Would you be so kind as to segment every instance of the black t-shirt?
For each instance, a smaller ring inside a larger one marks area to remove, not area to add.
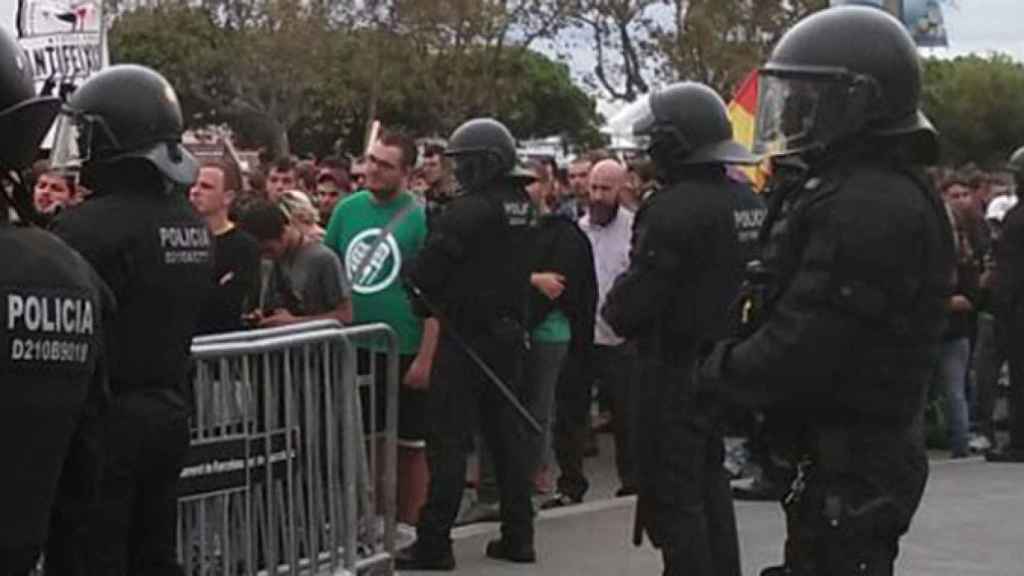
[[[197,331],[198,334],[210,334],[242,330],[244,326],[241,319],[243,314],[252,310],[258,303],[259,293],[260,256],[258,243],[252,236],[235,227],[214,237],[214,262],[211,291],[201,310]]]

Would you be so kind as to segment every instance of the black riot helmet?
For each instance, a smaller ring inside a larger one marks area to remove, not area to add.
[[[469,120],[458,127],[449,138],[444,154],[452,158],[455,163],[454,171],[456,179],[463,190],[472,192],[503,177],[518,179],[532,178],[532,174],[522,171],[519,167],[515,140],[509,130],[499,121],[489,118],[478,118]]]
[[[53,164],[58,168],[88,170],[92,168],[134,158],[146,160],[171,182],[180,185],[190,185],[198,174],[198,164],[180,143],[184,127],[180,106],[174,89],[164,77],[149,68],[136,65],[118,65],[106,69],[93,76],[74,92],[63,108],[53,155]]]
[[[653,93],[638,103],[630,117],[618,121],[630,123],[632,135],[648,138],[648,153],[660,170],[681,166],[704,164],[754,164],[759,160],[743,146],[734,140],[732,126],[728,116],[726,104],[716,92],[707,86],[696,82],[679,82]]]
[[[21,48],[7,31],[0,27],[0,135],[0,161],[5,171],[20,170],[29,166],[36,157],[40,143],[53,123],[60,107],[59,99],[51,97],[37,97],[30,65]]]
[[[30,65],[21,48],[10,34],[0,27],[0,221],[6,220],[9,207],[13,207],[24,222],[37,220],[31,201],[31,192],[23,182],[20,171],[30,166],[37,155],[40,143],[50,128],[60,108],[60,102],[56,97],[37,97]]]
[[[937,140],[933,126],[919,110],[922,78],[921,66],[915,43],[900,21],[881,9],[865,6],[845,5],[826,9],[804,18],[782,37],[759,75],[759,97],[754,152],[776,156],[822,150],[855,137],[908,137],[924,160],[937,155]]]

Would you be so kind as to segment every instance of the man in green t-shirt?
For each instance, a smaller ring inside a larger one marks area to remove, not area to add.
[[[438,332],[437,322],[432,319],[423,320],[414,314],[400,278],[402,263],[414,257],[425,243],[427,232],[425,210],[404,187],[416,162],[416,148],[411,139],[399,133],[384,133],[369,149],[366,165],[366,188],[343,200],[336,208],[330,220],[324,241],[341,258],[352,285],[355,324],[382,322],[390,326],[398,336],[401,378],[399,401],[399,520],[414,524],[427,490],[427,471],[425,455],[425,400]],[[385,374],[382,354],[373,353],[377,376]],[[381,379],[376,388],[383,399],[384,384]],[[379,400],[376,405],[382,410],[385,402]],[[362,353],[368,363],[371,352]]]

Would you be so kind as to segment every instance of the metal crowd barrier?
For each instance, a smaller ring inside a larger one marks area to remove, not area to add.
[[[396,539],[396,475],[398,376],[397,338],[391,328],[380,324],[344,328],[334,321],[321,321],[286,327],[195,338],[191,347],[195,368],[190,454],[179,484],[178,555],[189,576],[305,574],[392,574]],[[359,349],[373,349],[382,356],[385,390],[377,390],[377,362],[358,362]]]

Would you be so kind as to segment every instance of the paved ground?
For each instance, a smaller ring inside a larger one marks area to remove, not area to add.
[[[925,499],[909,535],[904,540],[897,573],[906,576],[1021,576],[1024,572],[1024,465],[984,463],[980,458],[954,461],[935,459]],[[475,525],[459,529],[456,534],[457,574],[499,576],[591,575],[595,576],[660,575],[660,558],[651,547],[635,548],[630,544],[633,499],[608,499],[616,486],[609,469],[610,446],[603,442],[602,458],[589,461],[598,486],[584,506],[543,513],[537,523],[537,547],[541,561],[535,566],[515,566],[489,560],[482,555],[485,542],[496,535],[496,524]],[[770,503],[737,503],[744,575],[756,575],[761,567],[779,561],[782,539],[782,518],[778,506]],[[402,573],[409,576],[421,573]]]

